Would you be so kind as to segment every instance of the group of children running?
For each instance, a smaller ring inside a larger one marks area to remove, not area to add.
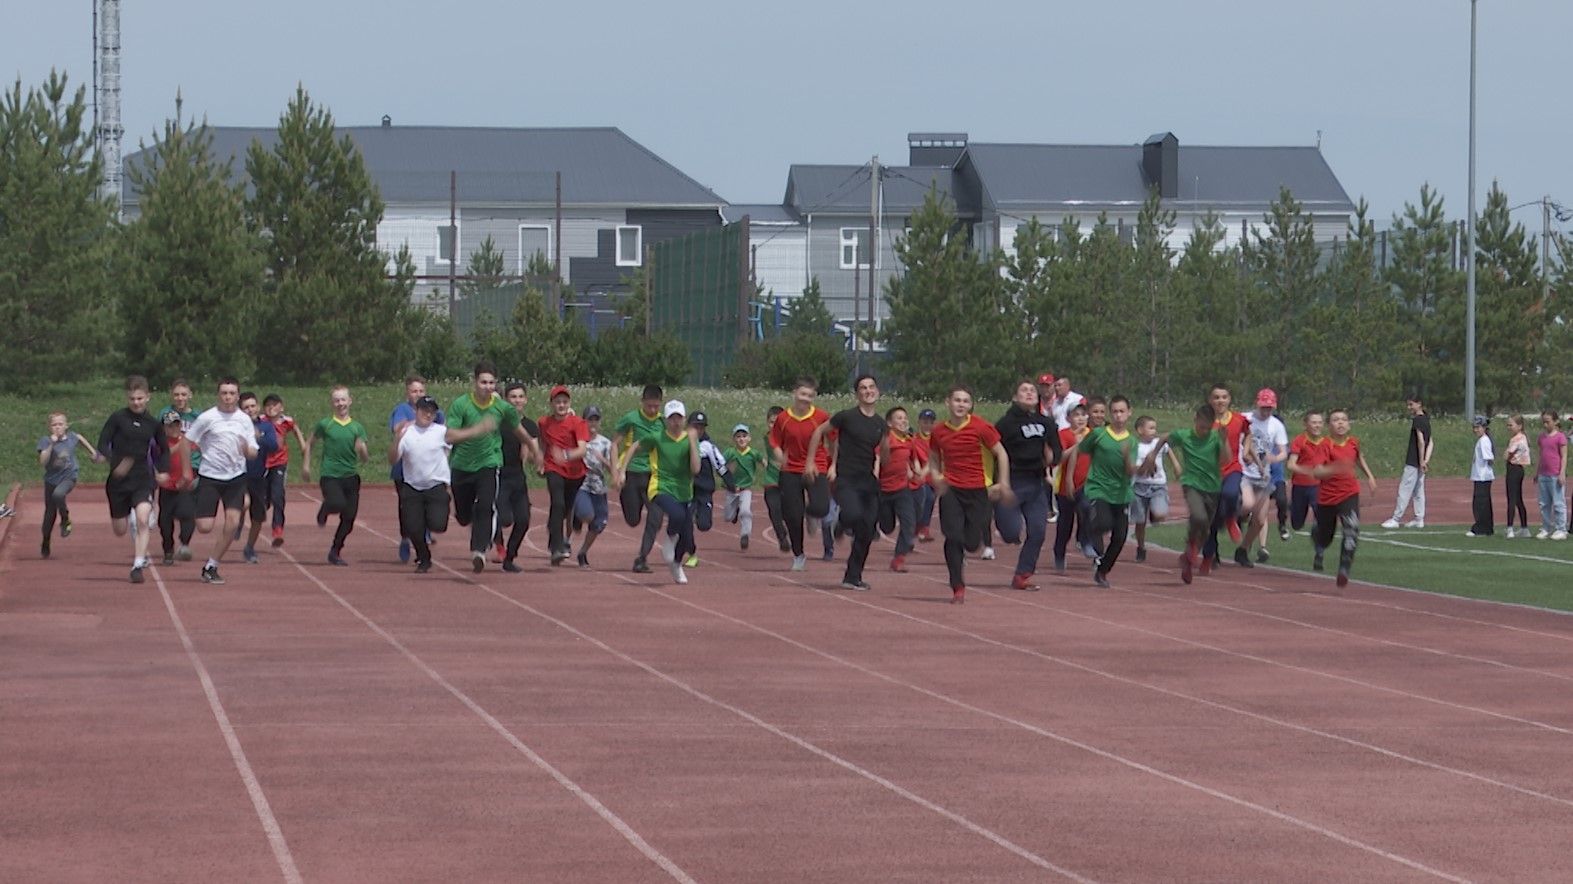
[[[475,365],[471,389],[443,409],[414,375],[388,421],[387,459],[398,496],[401,559],[423,574],[433,568],[432,547],[452,519],[467,531],[471,570],[482,572],[492,551],[505,572],[522,571],[516,560],[530,521],[527,467],[544,478],[548,498],[547,553],[553,566],[573,557],[582,568],[609,518],[608,497],[615,492],[628,527],[645,526],[632,570],[647,574],[649,554],[658,547],[673,581],[682,585],[698,559],[697,535],[714,527],[714,494],[723,490],[722,520],[737,525],[739,546],[750,548],[754,488],[760,488],[773,531],[794,572],[807,569],[806,537],[818,533],[832,559],[838,537],[851,538],[841,586],[862,592],[872,542],[882,533],[895,541],[889,568],[899,574],[918,543],[929,541],[936,507],[953,604],[965,603],[967,554],[992,555],[992,536],[1021,546],[1010,585],[1030,591],[1053,523],[1053,567],[1064,575],[1071,544],[1092,562],[1094,584],[1105,588],[1134,526],[1137,562],[1146,561],[1146,528],[1168,516],[1170,477],[1183,488],[1189,527],[1178,570],[1186,583],[1220,563],[1218,533],[1227,528],[1242,568],[1268,559],[1267,503],[1278,501],[1280,539],[1302,529],[1314,509],[1313,554],[1317,570],[1341,527],[1337,582],[1346,584],[1359,536],[1359,473],[1376,486],[1343,410],[1305,415],[1305,432],[1289,440],[1272,389],[1259,391],[1253,411],[1235,412],[1228,388],[1215,386],[1189,426],[1161,436],[1153,417],[1135,417],[1126,397],[1083,397],[1049,374],[1017,383],[1008,411],[993,423],[973,413],[973,393],[962,385],[948,391],[941,414],[923,409],[914,428],[904,407],[883,407],[877,379],[865,374],[854,380],[855,405],[831,415],[816,405],[817,383],[808,377],[794,383],[790,404],[769,409],[763,446],[745,423],[734,425],[724,447],[709,437],[707,417],[650,385],[605,436],[599,407],[576,412],[567,386],[551,388],[547,412],[535,421],[525,415],[526,385],[500,382],[492,364]],[[126,384],[127,407],[109,416],[95,446],[55,413],[37,450],[45,473],[42,555],[49,556],[57,521],[62,538],[72,531],[66,498],[76,480],[78,451],[111,465],[106,489],[113,532],[133,536],[132,582],[141,583],[154,530],[162,540],[164,565],[189,560],[195,533],[214,535],[200,579],[222,585],[219,566],[231,544],[244,536],[243,558],[253,563],[265,524],[275,548],[284,544],[287,477],[293,437],[308,482],[314,452],[320,452],[318,526],[338,517],[326,561],[339,566],[359,509],[361,465],[372,459],[370,435],[351,414],[353,397],[342,385],[330,391],[331,414],[304,433],[274,394],[260,401],[230,377],[218,382],[216,405],[196,414],[189,384],[172,383],[170,404],[154,416],[146,379],[132,376]]]

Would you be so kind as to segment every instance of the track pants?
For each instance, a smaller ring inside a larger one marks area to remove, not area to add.
[[[478,471],[452,470],[452,486],[454,520],[461,526],[470,527],[469,553],[485,553],[491,544],[495,532],[496,516],[495,509],[499,485],[497,468],[486,468]]]

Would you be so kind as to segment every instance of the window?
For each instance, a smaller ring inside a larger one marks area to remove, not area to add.
[[[842,227],[840,231],[840,269],[867,269],[869,252],[868,241],[869,231],[867,227]]]
[[[525,273],[534,257],[539,253],[549,264],[553,259],[551,244],[551,227],[544,225],[520,224],[519,229],[519,271],[521,275]]]
[[[442,225],[437,228],[438,238],[438,253],[434,260],[439,263],[452,263],[455,252],[457,226]]]
[[[616,266],[642,266],[642,227],[635,225],[625,225],[616,227]]]

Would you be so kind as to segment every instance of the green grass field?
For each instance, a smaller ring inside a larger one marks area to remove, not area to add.
[[[65,410],[73,427],[94,442],[106,416],[125,404],[120,380],[111,377],[0,394],[0,488],[15,482],[36,483],[42,479],[36,459],[36,443],[46,432],[49,412]],[[667,393],[683,400],[690,410],[706,410],[714,437],[724,436],[737,422],[747,423],[758,432],[770,405],[788,403],[789,395],[765,390],[678,388]],[[1401,472],[1408,418],[1391,416],[1355,421],[1355,431],[1363,440],[1372,469],[1380,476],[1394,476]],[[1432,472],[1442,475],[1465,475],[1473,439],[1464,420],[1436,419],[1437,447]],[[387,416],[403,395],[401,384],[354,387],[355,404],[351,412],[366,425],[374,440],[384,439]],[[285,398],[287,412],[306,428],[329,414],[327,386],[315,387],[259,387],[254,390],[260,397],[276,392]],[[574,405],[581,411],[590,404],[600,405],[609,422],[637,405],[638,389],[633,387],[575,388]],[[1189,425],[1189,411],[1177,408],[1144,408],[1139,402],[1135,413],[1155,416],[1164,430]],[[466,389],[461,383],[432,384],[430,392],[446,405]],[[528,410],[532,418],[546,412],[545,386],[531,388]],[[195,381],[194,405],[199,411],[212,403],[211,382]],[[1003,400],[981,400],[976,410],[989,419],[997,418],[1007,407]],[[851,394],[821,395],[821,405],[831,411],[852,405]],[[361,471],[368,482],[387,481],[386,465],[374,461]],[[103,482],[105,471],[101,465],[84,464],[83,483]],[[911,402],[888,396],[884,407],[902,403],[914,412],[927,405],[943,412],[937,402]],[[166,391],[155,391],[151,407],[155,412],[169,402]],[[1287,420],[1291,436],[1300,431],[1298,418]]]
[[[1508,539],[1502,534],[1484,538],[1465,538],[1465,526],[1432,526],[1425,529],[1383,530],[1374,523],[1363,527],[1352,575],[1359,580],[1453,595],[1573,611],[1573,587],[1566,581],[1573,576],[1573,542],[1538,541],[1531,539]],[[1312,553],[1309,536],[1301,534],[1286,542],[1271,538],[1272,566],[1310,572]],[[1176,550],[1184,546],[1184,526],[1170,523],[1150,530],[1149,541]],[[1243,571],[1228,560],[1233,551],[1225,536],[1222,577]],[[1336,567],[1336,547],[1327,551],[1328,574]],[[1172,556],[1154,553],[1152,561],[1161,564]]]

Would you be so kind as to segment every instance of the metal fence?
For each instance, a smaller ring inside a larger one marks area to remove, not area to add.
[[[598,290],[581,293],[565,286],[556,290],[550,277],[494,277],[480,278],[460,276],[454,278],[451,306],[448,278],[418,278],[415,292],[416,300],[435,312],[449,314],[459,339],[468,341],[479,326],[502,327],[509,323],[520,298],[526,290],[538,293],[549,307],[554,303],[560,316],[572,318],[584,325],[592,338],[607,329],[624,327],[626,320],[618,306],[625,293]]]
[[[748,274],[749,234],[747,220],[659,243],[647,248],[646,272],[649,286],[649,330],[671,332],[688,347],[695,368],[690,381],[705,385],[719,385],[740,344],[752,336],[749,302],[754,293]]]

